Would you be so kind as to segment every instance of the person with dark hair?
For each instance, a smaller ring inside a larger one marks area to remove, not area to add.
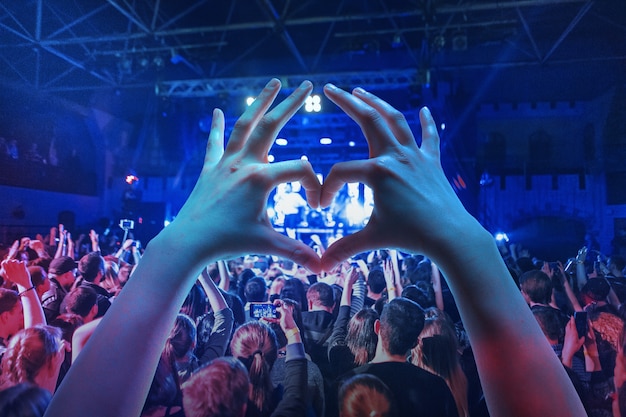
[[[299,305],[302,312],[308,311],[308,304],[306,294],[306,290],[304,285],[300,279],[294,278],[286,279],[283,287],[280,292],[280,299],[290,299],[296,301]]]
[[[303,335],[304,343],[312,360],[320,369],[325,379],[331,379],[334,371],[331,369],[328,357],[328,342],[332,333],[335,317],[333,314],[333,310],[335,303],[333,288],[328,284],[323,282],[317,282],[309,287],[306,294],[308,306],[308,311],[302,312],[303,326]]]
[[[4,417],[43,417],[46,410],[51,400],[52,395],[49,391],[31,383],[20,383],[8,388],[0,391],[0,415]]]
[[[426,312],[426,318],[424,328],[420,334],[418,343],[411,351],[411,362],[415,365],[432,373],[444,379],[450,389],[455,401],[459,417],[469,417],[470,413],[468,398],[468,380],[461,366],[459,352],[459,342],[451,319],[442,311],[432,306]]]
[[[105,263],[104,259],[99,252],[90,252],[82,257],[78,263],[78,270],[81,275],[81,280],[79,286],[90,288],[96,292],[98,309],[97,314],[95,318],[100,318],[107,312],[111,305],[110,299],[113,296],[100,285],[105,273]],[[61,306],[61,312],[67,312],[65,299]]]
[[[32,283],[35,287],[35,290],[37,294],[39,299],[42,300],[43,295],[51,288],[51,284],[47,273],[43,267],[39,266],[28,266],[28,270],[31,277]]]
[[[336,163],[321,185],[309,161],[295,160],[268,163],[267,155],[279,131],[313,91],[312,83],[305,81],[283,101],[270,109],[282,86],[278,79],[272,79],[234,125],[225,147],[225,114],[215,109],[202,169],[196,184],[174,221],[151,241],[127,286],[96,330],[50,404],[47,417],[75,417],[132,416],[140,414],[146,392],[178,309],[201,269],[211,261],[260,252],[289,258],[314,272],[331,271],[351,256],[376,248],[394,247],[408,253],[423,253],[440,267],[454,295],[474,350],[489,411],[494,416],[531,416],[576,417],[586,415],[582,404],[513,281],[504,277],[509,275],[492,235],[464,208],[442,169],[438,128],[428,107],[420,109],[421,138],[417,142],[404,115],[385,101],[359,87],[349,93],[329,83],[324,88],[325,95],[360,125],[369,146],[369,159]],[[336,241],[320,256],[305,243],[291,240],[273,229],[266,213],[267,196],[277,184],[297,180],[303,184],[311,207],[327,207],[346,182],[362,182],[372,189],[375,202],[369,223],[361,230]],[[380,354],[368,367],[406,367],[406,350],[397,356],[396,349],[382,349],[397,343],[381,342],[389,332],[384,327],[395,321],[384,315],[407,317],[412,320],[402,332],[417,330],[414,321],[423,313],[416,303],[398,298],[386,306],[378,327]],[[293,391],[306,385],[306,368],[303,357],[293,361]],[[426,402],[432,398],[433,387],[448,390],[450,409],[456,415],[456,406],[443,379],[427,374],[439,383],[428,385]],[[290,410],[276,415],[303,416],[305,399],[295,397]],[[410,348],[418,341],[415,333],[410,344],[407,335],[399,335],[401,348]],[[299,341],[298,330],[286,327],[283,331]],[[416,385],[413,380],[399,389],[400,395]],[[232,394],[216,400],[231,401]],[[396,389],[383,380],[395,394]]]
[[[345,381],[340,388],[339,395],[340,403],[339,417],[393,417],[398,415],[395,409],[395,401],[393,393],[390,390],[380,379],[372,375],[364,374],[360,374],[352,377]]]
[[[611,288],[609,282],[603,277],[589,278],[580,291],[580,296],[584,310],[589,312],[593,311],[598,313],[603,312],[609,313],[618,316],[618,309],[607,301]]]
[[[69,293],[65,298],[65,304],[67,313],[79,315],[82,318],[84,323],[89,323],[97,317],[98,313],[98,294],[91,288],[82,286],[78,286]]]
[[[50,281],[50,289],[42,295],[42,305],[47,321],[50,322],[60,314],[61,303],[74,283],[75,279],[75,271],[77,267],[76,262],[71,258],[66,256],[62,256],[51,261],[48,272]]]
[[[339,313],[333,327],[333,331],[330,337],[328,349],[328,355],[333,373],[333,379],[342,375],[358,366],[368,363],[374,357],[378,337],[374,331],[374,324],[379,318],[378,312],[371,308],[365,308],[357,312],[354,316],[350,317],[352,304],[352,291],[355,284],[360,278],[360,274],[356,268],[352,268],[345,282],[340,303]]]
[[[264,278],[257,276],[252,277],[246,282],[244,292],[246,300],[247,300],[244,306],[244,310],[246,314],[246,321],[254,321],[259,320],[251,316],[251,303],[269,303],[268,298],[267,287]]]
[[[378,267],[370,270],[366,280],[367,290],[367,294],[364,301],[364,306],[369,308],[373,307],[376,302],[381,298],[386,287],[386,283],[384,273],[382,269]]]
[[[375,355],[371,362],[345,374],[338,379],[338,384],[355,375],[364,374],[370,374],[380,378],[382,382],[386,384],[394,394],[399,416],[457,416],[457,408],[450,390],[443,379],[406,361],[409,352],[418,342],[418,337],[424,327],[424,311],[416,302],[400,297],[390,301],[384,306],[380,320],[376,322],[374,328],[378,336],[378,341]],[[340,404],[335,403],[329,410],[331,416],[338,412]]]
[[[556,314],[559,319],[561,327],[561,335],[563,336],[565,332],[565,328],[570,318],[567,314],[551,305],[553,289],[552,279],[547,274],[542,271],[536,269],[524,273],[520,276],[519,281],[521,293],[530,308],[532,312],[544,310],[548,310]],[[563,342],[562,336],[558,341]]]

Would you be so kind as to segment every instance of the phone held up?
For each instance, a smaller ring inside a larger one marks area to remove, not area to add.
[[[574,314],[574,318],[577,332],[579,338],[584,337],[585,337],[588,331],[587,312],[575,312]]]
[[[276,306],[272,304],[262,303],[250,303],[250,316],[257,319],[264,318],[279,318],[279,314],[276,309]]]

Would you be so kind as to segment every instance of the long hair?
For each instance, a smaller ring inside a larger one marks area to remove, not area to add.
[[[273,405],[270,400],[272,395],[273,387],[270,376],[271,369],[277,357],[277,343],[274,331],[268,326],[260,322],[247,322],[238,328],[234,334],[231,343],[231,351],[233,356],[241,360],[248,370],[250,380],[251,388],[249,395],[249,400],[264,414],[269,414]]]
[[[4,389],[20,383],[30,383],[35,384],[35,379],[39,373],[54,357],[60,350],[62,341],[61,330],[51,326],[43,325],[40,325],[24,329],[15,334],[10,340],[6,351],[2,359],[2,381],[0,388]]]
[[[348,324],[348,330],[346,340],[346,344],[354,356],[355,365],[360,366],[365,364],[372,360],[375,354],[378,336],[374,331],[374,323],[379,317],[378,313],[373,309],[362,309],[355,314],[350,320]]]
[[[196,282],[192,287],[189,292],[179,312],[190,317],[196,322],[197,319],[205,313],[207,312],[208,307],[207,296],[203,288]]]
[[[411,362],[416,365],[444,379],[452,392],[457,408],[460,417],[465,417],[469,415],[468,398],[468,384],[467,379],[460,365],[459,358],[458,340],[450,319],[445,313],[435,308],[429,308],[426,312],[425,326],[419,337],[419,341],[411,353]]]

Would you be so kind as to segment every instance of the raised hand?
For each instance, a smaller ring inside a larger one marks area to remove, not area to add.
[[[164,230],[168,236],[175,234],[189,252],[190,259],[199,259],[206,263],[208,257],[226,259],[246,253],[261,253],[274,254],[291,259],[315,272],[320,270],[319,257],[313,250],[302,242],[293,240],[274,231],[266,214],[266,204],[269,193],[279,183],[299,181],[305,189],[309,204],[313,207],[318,207],[321,187],[309,162],[296,160],[268,164],[268,152],[278,132],[303,103],[312,90],[312,84],[306,80],[287,98],[272,110],[267,112],[280,90],[280,82],[274,78],[266,86],[262,92],[236,123],[224,151],[224,114],[219,110],[215,110],[202,172],[196,186],[174,222]],[[217,245],[212,247],[206,238],[207,234],[213,235],[210,241]]]
[[[419,148],[403,115],[387,103],[375,96],[358,88],[350,94],[329,84],[324,89],[326,95],[359,124],[369,144],[370,156],[369,160],[341,162],[333,167],[324,183],[321,198],[321,206],[329,206],[336,192],[347,182],[362,182],[373,189],[375,202],[370,220],[364,229],[350,236],[346,236],[329,247],[323,257],[323,269],[328,270],[341,261],[355,254],[376,248],[387,247],[401,248],[409,251],[426,253],[430,258],[437,251],[442,252],[445,247],[438,247],[439,243],[445,244],[452,233],[458,233],[462,223],[473,221],[455,194],[444,174],[440,163],[439,138],[434,120],[427,108],[420,109],[420,120],[422,127],[422,144]]]
[[[25,262],[12,259],[10,260],[6,260],[2,262],[2,268],[4,269],[6,277],[12,282],[18,285],[19,291],[24,291],[32,286],[31,277]]]

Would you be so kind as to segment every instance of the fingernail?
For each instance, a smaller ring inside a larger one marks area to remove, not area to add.
[[[278,79],[274,78],[267,83],[266,87],[273,88],[274,88],[280,85],[280,81]]]
[[[325,89],[326,88],[332,91],[338,90],[337,89],[337,88],[334,84],[330,83],[328,83],[325,85]]]
[[[299,88],[305,90],[311,87],[312,85],[312,84],[309,80],[305,80],[300,84]]]
[[[361,94],[361,95],[366,94],[368,93],[362,88],[360,87],[358,87],[354,89],[354,93]]]

